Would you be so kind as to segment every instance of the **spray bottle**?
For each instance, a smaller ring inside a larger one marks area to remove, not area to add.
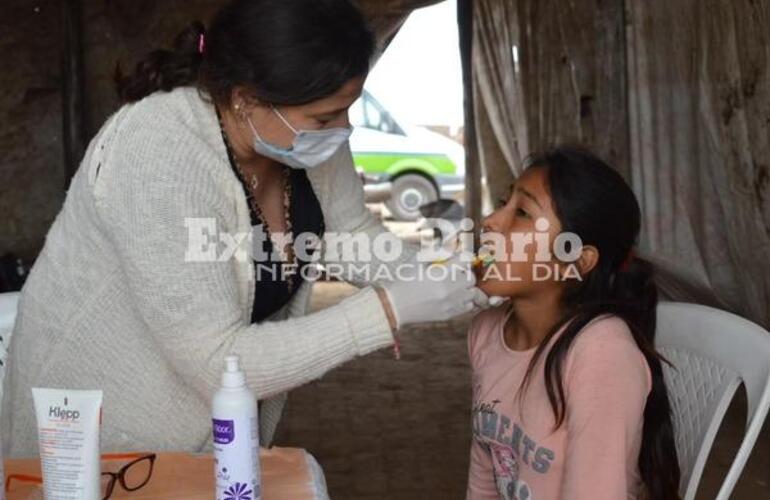
[[[225,370],[222,375],[221,386],[213,398],[213,439],[215,463],[216,500],[236,499],[241,500],[261,500],[261,483],[259,461],[259,431],[256,399],[253,392],[247,387],[244,372],[240,370],[238,356],[232,355],[225,358]]]

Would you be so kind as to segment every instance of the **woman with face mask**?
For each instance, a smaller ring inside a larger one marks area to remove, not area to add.
[[[94,388],[104,390],[103,448],[113,450],[200,450],[210,439],[210,399],[217,388],[225,356],[238,353],[249,384],[260,400],[262,445],[269,446],[288,391],[353,358],[394,344],[394,331],[404,324],[443,319],[468,311],[485,300],[470,271],[399,280],[376,277],[363,266],[352,266],[346,277],[362,290],[332,307],[306,316],[311,284],[307,271],[314,260],[328,261],[329,244],[298,251],[299,240],[319,241],[329,232],[354,242],[384,240],[389,234],[367,211],[347,141],[351,131],[346,111],[361,93],[375,44],[359,12],[346,0],[232,0],[217,13],[207,31],[197,22],[178,36],[173,51],[153,51],[130,75],[117,78],[118,90],[126,104],[110,117],[92,141],[23,292],[11,347],[3,405],[2,438],[8,455],[33,455],[37,447],[30,387]],[[383,258],[374,245],[368,270],[416,262],[413,248]]]

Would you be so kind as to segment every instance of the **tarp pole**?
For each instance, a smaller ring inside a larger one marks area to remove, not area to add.
[[[482,203],[481,180],[481,167],[478,156],[478,143],[476,138],[475,121],[472,63],[473,31],[473,0],[457,0],[457,14],[461,60],[464,95],[464,138],[466,165],[465,196],[465,205],[466,215],[474,221],[474,228],[480,228]]]
[[[62,74],[63,78],[62,93],[62,120],[65,175],[65,189],[69,186],[70,181],[76,171],[85,151],[84,90],[83,53],[81,15],[81,0],[64,0],[62,4],[64,41],[62,59]]]

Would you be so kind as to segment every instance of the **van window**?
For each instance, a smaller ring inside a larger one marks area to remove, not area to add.
[[[367,127],[366,119],[363,106],[362,99],[357,99],[351,106],[348,111],[349,120],[351,124],[355,127]]]
[[[389,134],[394,134],[405,135],[403,131],[387,111],[368,92],[364,91],[362,97],[353,103],[349,109],[349,119],[351,124],[356,127],[363,127]]]
[[[382,132],[391,134],[398,133],[395,129],[393,121],[388,114],[376,100],[370,95],[366,95],[364,98],[365,113],[367,121],[368,127]]]

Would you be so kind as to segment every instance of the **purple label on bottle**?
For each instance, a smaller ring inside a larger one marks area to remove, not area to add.
[[[224,420],[212,419],[213,425],[213,442],[219,444],[230,444],[234,439],[234,422],[231,420]]]

